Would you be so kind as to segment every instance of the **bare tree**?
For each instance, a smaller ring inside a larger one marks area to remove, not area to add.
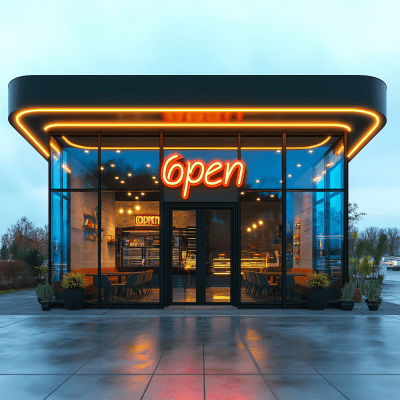
[[[354,231],[357,231],[356,225],[366,214],[366,213],[358,211],[358,205],[355,203],[349,203],[348,206],[348,230],[350,233]]]
[[[36,227],[33,222],[28,219],[24,216],[8,229],[1,239],[3,245],[4,245],[9,249],[13,249],[13,258],[17,257],[23,260],[23,255],[27,252],[31,250],[37,249],[43,256],[47,257],[48,241],[48,228],[46,224],[43,229]]]
[[[397,251],[400,238],[400,231],[396,228],[388,228],[384,231],[387,237],[387,247],[388,253],[390,256],[394,256]]]
[[[378,243],[378,240],[380,235],[385,233],[383,229],[381,229],[378,227],[369,227],[360,233],[359,238],[364,241],[368,242],[371,246],[376,247]]]

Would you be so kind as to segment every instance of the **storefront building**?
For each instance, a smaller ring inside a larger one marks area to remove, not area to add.
[[[365,76],[27,76],[14,79],[9,85],[9,122],[48,162],[49,185],[50,277],[55,293],[55,302],[62,302],[60,280],[69,270],[85,274],[85,305],[95,307],[144,307],[161,308],[176,304],[230,304],[237,307],[291,308],[305,305],[307,273],[320,270],[330,276],[329,305],[337,304],[343,284],[347,279],[347,236],[348,164],[386,124],[386,84],[379,79]]]

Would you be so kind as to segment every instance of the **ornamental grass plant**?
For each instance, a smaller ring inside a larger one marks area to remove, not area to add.
[[[356,282],[355,278],[351,277],[349,282],[346,283],[341,290],[342,297],[338,300],[343,301],[353,301],[354,295],[355,294]]]
[[[62,282],[62,287],[65,289],[81,289],[83,288],[85,283],[83,278],[85,274],[70,272],[69,272],[63,277]]]
[[[312,289],[324,289],[330,285],[329,280],[327,275],[321,272],[313,272],[308,275],[306,283],[307,288]]]

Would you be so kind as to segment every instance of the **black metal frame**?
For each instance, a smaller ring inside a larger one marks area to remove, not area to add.
[[[286,299],[286,284],[283,285],[282,305],[269,304],[241,303],[241,282],[240,259],[241,239],[240,229],[241,217],[240,213],[241,203],[240,188],[238,188],[237,202],[231,203],[192,203],[188,202],[182,203],[164,203],[164,188],[161,184],[159,189],[150,191],[159,191],[160,195],[160,294],[159,303],[151,303],[134,305],[126,304],[117,304],[113,305],[107,304],[107,308],[164,308],[172,303],[172,279],[170,241],[172,230],[171,223],[172,219],[172,209],[231,210],[231,246],[232,250],[231,257],[232,262],[231,269],[231,300],[230,304],[240,308],[287,308]],[[343,192],[344,204],[343,211],[344,239],[344,250],[342,266],[342,276],[345,283],[348,279],[348,160],[346,156],[348,149],[348,132],[329,133],[330,136],[342,136],[344,144],[344,189],[288,189],[286,184],[287,132],[275,133],[282,136],[282,187],[274,189],[251,189],[245,191],[269,191],[282,192],[282,269],[283,281],[286,282],[286,224],[287,192]],[[98,238],[101,238],[101,139],[102,135],[100,131],[96,134],[80,133],[68,133],[68,136],[98,136],[98,189],[51,189],[51,159],[48,166],[48,178],[49,190],[48,201],[49,211],[48,215],[49,237],[48,249],[49,265],[49,282],[51,282],[51,192],[98,192]],[[275,134],[268,132],[247,132],[227,132],[230,136],[236,133],[238,142],[238,159],[241,159],[241,136],[249,136],[260,135],[271,136]],[[160,168],[163,161],[164,138],[165,132],[159,132]],[[326,133],[314,132],[306,134],[302,132],[290,132],[290,136],[316,136],[327,135]],[[101,274],[101,240],[98,240],[98,273]],[[97,304],[86,305],[91,308],[102,308],[100,289]],[[48,144],[49,151],[51,137],[61,136],[61,133],[49,135]],[[104,191],[119,192],[126,192],[126,189],[112,189]],[[126,135],[138,136],[144,133],[126,133]],[[302,306],[290,304],[290,308],[297,308]],[[204,222],[200,221],[198,225],[202,226]],[[108,131],[104,136],[111,136]],[[158,136],[155,132],[150,136]],[[199,136],[205,133],[198,132]],[[166,133],[171,135],[176,133]]]
[[[238,223],[237,216],[238,207],[237,203],[211,203],[164,203],[163,213],[164,215],[164,245],[163,272],[165,277],[163,280],[163,306],[176,305],[212,305],[210,304],[226,305],[230,304],[239,307],[239,299],[234,285],[239,279],[240,273],[238,259],[238,242],[239,236],[237,230]],[[205,248],[205,212],[211,210],[222,210],[230,211],[231,237],[231,272],[230,277],[231,301],[215,303],[205,301],[205,262],[204,258]],[[173,288],[172,281],[172,253],[170,244],[172,243],[172,212],[176,210],[196,210],[196,252],[197,256],[196,263],[196,303],[173,302],[172,293]]]

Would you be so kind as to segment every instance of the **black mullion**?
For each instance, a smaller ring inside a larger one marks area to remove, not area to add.
[[[51,230],[52,226],[51,221],[51,199],[52,195],[51,190],[51,165],[52,161],[51,154],[51,145],[50,147],[51,139],[51,135],[48,135],[48,149],[50,156],[49,155],[48,168],[48,267],[48,282],[45,282],[51,284]]]
[[[343,158],[344,166],[343,170],[344,176],[344,196],[343,221],[344,227],[343,225],[344,245],[344,250],[342,254],[344,259],[342,263],[343,267],[342,274],[342,285],[348,281],[348,211],[349,189],[349,179],[348,161],[348,133],[346,130],[344,133],[344,147]]]
[[[98,186],[97,190],[98,194],[98,232],[97,230],[98,238],[98,308],[101,309],[101,168],[100,170],[101,162],[101,133],[98,133]]]
[[[241,293],[241,263],[240,259],[241,255],[241,241],[240,232],[238,229],[238,221],[236,218],[238,211],[240,208],[237,206],[230,209],[231,233],[232,231],[231,242],[231,252],[230,256],[231,262],[231,304],[237,307],[240,305]]]
[[[196,211],[196,305],[205,304],[205,277],[203,272],[204,268],[203,269],[204,259],[203,255],[205,252],[205,242],[204,238],[205,234],[205,210],[202,208],[197,208]]]
[[[287,189],[287,192],[305,192],[303,191],[312,192],[343,192],[343,189],[317,189],[307,188],[304,188],[300,189]],[[250,189],[240,190],[246,193],[259,192],[283,192],[282,188],[278,188],[280,189]]]
[[[159,193],[159,212],[160,216],[159,239],[159,296],[160,308],[164,308],[165,304],[164,299],[164,291],[165,287],[164,278],[164,272],[166,265],[163,261],[164,249],[163,245],[164,241],[164,232],[160,229],[164,224],[164,185],[160,184]],[[164,139],[163,132],[159,132],[159,170],[161,174],[161,168],[163,161],[163,155]],[[161,175],[159,178],[159,182],[161,182]]]
[[[282,256],[282,308],[285,309],[287,308],[286,299],[286,199],[287,195],[286,188],[286,155],[287,140],[286,133],[284,130],[282,133],[282,195]]]
[[[54,192],[96,192],[99,190],[91,188],[85,189],[73,189],[67,188],[65,189],[52,189],[49,191]]]
[[[237,194],[237,209],[233,208],[231,212],[231,232],[235,235],[231,240],[231,246],[234,245],[231,249],[231,289],[231,295],[233,296],[230,303],[237,307],[240,307],[241,301],[241,231],[240,227],[241,221],[241,191],[238,187]],[[238,133],[238,140],[237,144],[238,150],[238,160],[241,160],[241,138],[242,134],[240,130]]]

